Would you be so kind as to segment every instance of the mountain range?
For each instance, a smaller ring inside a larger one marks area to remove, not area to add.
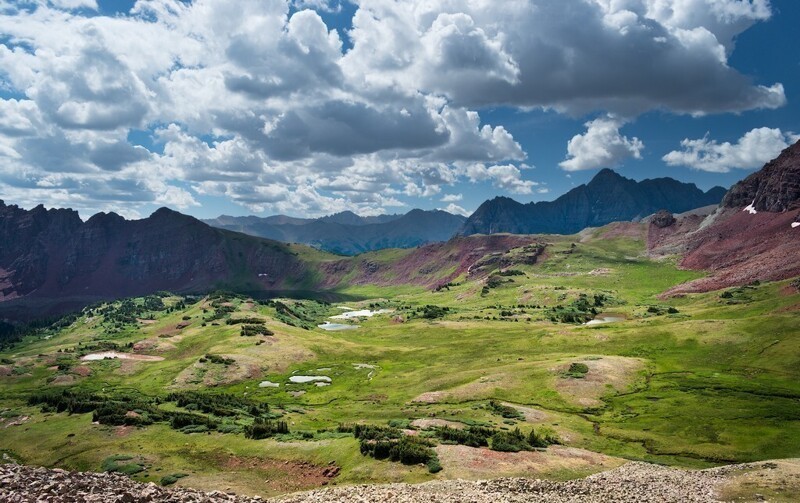
[[[41,205],[29,210],[0,202],[0,304],[7,308],[18,299],[38,299],[45,304],[56,303],[60,306],[44,306],[44,310],[60,311],[69,307],[69,303],[84,304],[95,300],[139,295],[160,290],[191,291],[230,287],[240,289],[267,290],[298,287],[309,275],[306,265],[288,245],[211,227],[192,217],[164,208],[141,220],[127,220],[114,213],[98,213],[83,223],[76,211],[65,209],[46,209]]]
[[[602,169],[589,183],[575,188],[553,201],[523,204],[506,197],[498,197],[483,203],[468,219],[461,230],[464,235],[504,232],[518,234],[549,233],[556,234],[572,234],[588,227],[599,227],[612,222],[639,220],[662,209],[678,213],[720,202],[727,191],[721,187],[715,187],[704,193],[692,183],[683,183],[670,178],[647,179],[639,182],[623,177],[609,169]]]
[[[637,220],[661,210],[679,213],[696,208],[719,203],[727,191],[721,187],[715,187],[704,193],[693,184],[680,182],[670,178],[647,179],[640,182],[623,177],[609,169],[603,169],[587,184],[576,187],[554,201],[523,204],[506,197],[498,197],[483,203],[468,219],[439,210],[427,211],[416,209],[404,215],[386,215],[362,217],[348,211],[316,219],[304,219],[281,215],[266,217],[247,216],[243,217],[222,216],[203,221],[213,226],[288,243],[300,243],[337,254],[352,255],[387,248],[410,248],[433,242],[445,241],[457,234],[464,235],[504,233],[523,234],[542,233],[571,234],[588,227],[602,226],[611,222]]]
[[[208,225],[195,218],[164,208],[141,220],[127,220],[115,213],[99,213],[83,222],[75,210],[38,207],[27,210],[0,201],[0,318],[15,319],[65,311],[104,299],[141,295],[157,291],[200,292],[218,288],[252,292],[333,292],[345,285],[416,285],[434,289],[466,273],[471,279],[480,278],[480,264],[499,260],[511,249],[529,249],[531,264],[545,251],[546,242],[535,236],[481,235],[463,236],[406,250],[367,253],[352,257],[338,256],[303,245],[288,244]],[[528,234],[544,232],[575,232],[615,220],[632,220],[664,208],[670,210],[647,222],[620,224],[635,227],[633,234],[646,236],[651,255],[680,255],[682,267],[711,271],[712,275],[675,291],[702,291],[759,279],[775,280],[800,275],[800,252],[796,245],[800,227],[800,141],[763,168],[736,185],[723,197],[721,188],[703,193],[693,185],[667,179],[632,181],[604,169],[593,180],[550,203],[520,204],[502,197],[487,202],[461,228],[462,235],[475,232]],[[411,236],[409,229],[428,219],[451,221],[449,213],[416,211],[388,220],[365,220],[348,213],[296,224],[287,217],[237,219],[246,223],[271,221],[271,225],[293,226],[310,230],[329,228],[360,233],[371,246],[389,245],[390,237],[380,237],[379,229],[395,229],[393,236]],[[691,212],[677,218],[668,214],[720,202],[724,203],[709,215]]]
[[[415,209],[403,215],[384,215],[368,217],[362,217],[348,211],[316,219],[300,219],[281,215],[262,218],[253,216],[241,217],[221,216],[215,219],[205,220],[208,224],[216,227],[289,243],[300,243],[333,253],[344,255],[352,255],[387,248],[411,248],[432,242],[446,241],[459,231],[466,220],[465,217],[438,210],[427,211]]]

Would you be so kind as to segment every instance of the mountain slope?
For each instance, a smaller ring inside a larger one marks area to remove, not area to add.
[[[691,269],[709,270],[710,276],[673,288],[670,293],[698,292],[761,281],[782,280],[800,275],[800,249],[797,245],[800,239],[800,152],[799,142],[783,151],[780,156],[732,187],[717,210],[706,217],[688,215],[663,228],[650,227],[649,244],[651,254],[664,255],[678,252],[682,255],[681,266]]]
[[[75,211],[60,209],[46,210],[42,205],[27,211],[16,206],[7,206],[0,200],[0,301],[12,301],[19,298],[56,299],[64,300],[73,297],[114,298],[144,294],[163,289],[175,291],[201,291],[219,287],[261,290],[283,289],[306,283],[311,277],[306,264],[284,244],[213,228],[192,217],[162,208],[146,219],[129,221],[113,213],[99,213],[83,223]]]
[[[603,169],[589,183],[575,188],[554,201],[522,204],[508,198],[500,197],[484,202],[467,221],[461,231],[464,235],[506,232],[520,234],[544,233],[565,234],[576,233],[587,227],[597,227],[616,221],[638,220],[663,208],[673,212],[681,212],[706,205],[719,203],[725,192],[721,187],[716,187],[704,193],[693,184],[679,182],[670,178],[660,178],[638,182],[623,177],[611,170]]]
[[[214,226],[288,243],[300,243],[338,254],[350,255],[387,248],[410,248],[432,242],[445,241],[454,235],[465,221],[464,217],[437,210],[429,211],[413,210],[405,215],[384,215],[377,217],[361,217],[350,212],[344,212],[314,220],[293,219],[292,221],[275,221],[275,217],[221,217],[205,222]]]

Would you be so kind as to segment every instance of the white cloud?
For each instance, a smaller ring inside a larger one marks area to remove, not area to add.
[[[486,124],[474,108],[488,105],[542,108],[575,114],[595,111],[629,117],[650,109],[696,114],[778,107],[786,101],[780,83],[760,86],[730,67],[728,60],[736,35],[772,15],[767,0],[585,0],[513,0],[498,4],[482,0],[360,0],[347,38],[353,47],[345,52],[344,33],[327,26],[318,12],[340,12],[341,0],[240,0],[234,7],[222,0],[136,2],[130,13],[109,17],[85,11],[98,8],[94,0],[41,0],[25,6],[6,1],[0,11],[0,87],[16,98],[0,100],[0,197],[98,209],[164,204],[191,207],[201,195],[223,196],[252,210],[321,214],[351,209],[365,214],[404,204],[403,197],[432,198],[466,181],[485,181],[513,194],[531,194],[538,184],[521,176],[528,154],[503,125]],[[565,169],[578,169],[640,155],[641,142],[619,135],[619,127],[597,119],[572,141]],[[130,143],[130,132],[152,134],[156,144],[147,148]],[[603,150],[594,143],[604,138],[612,140]]]
[[[487,166],[483,164],[471,164],[466,169],[466,173],[469,179],[474,182],[485,181],[491,181],[492,185],[496,187],[507,191],[513,194],[531,194],[533,187],[538,186],[537,182],[522,179],[522,174],[519,168],[511,164]],[[520,166],[524,169],[530,169],[525,165]]]
[[[696,114],[778,107],[786,103],[782,85],[759,86],[727,65],[727,59],[735,37],[756,22],[770,18],[771,12],[767,0],[748,2],[737,0],[587,0],[583,1],[539,0],[503,2],[502,10],[494,2],[462,0],[423,0],[403,2],[388,0],[361,0],[351,35],[355,47],[343,59],[343,67],[369,86],[394,86],[444,95],[457,104],[468,107],[504,104],[525,107],[544,107],[576,113],[606,111],[629,116],[653,109],[665,109],[680,113]]]
[[[94,10],[97,10],[98,6],[95,0],[48,0],[52,5],[58,8],[67,9],[73,9],[86,8]]]
[[[304,9],[313,9],[326,12],[340,12],[342,8],[342,1],[348,1],[346,0],[292,0],[292,3],[295,8],[299,10]]]
[[[459,193],[460,194],[447,194],[443,196],[440,200],[444,202],[452,203],[461,201],[463,199],[463,195]]]
[[[604,167],[613,167],[630,157],[640,159],[644,145],[636,136],[630,139],[620,134],[619,130],[624,124],[623,120],[610,116],[596,119],[585,124],[587,129],[586,133],[576,135],[567,143],[568,159],[558,164],[566,171],[575,171],[593,169]]]
[[[464,217],[468,217],[473,213],[467,210],[460,206],[454,203],[450,203],[447,207],[443,208],[439,208],[442,210],[452,214],[466,216]]]
[[[736,143],[724,142],[720,143],[705,136],[696,140],[684,139],[681,143],[681,149],[670,152],[662,158],[670,166],[686,166],[694,169],[711,172],[724,173],[734,169],[750,169],[759,168],[767,162],[778,156],[781,151],[800,139],[800,135],[789,132],[784,132],[777,128],[762,127],[754,129],[744,134]]]

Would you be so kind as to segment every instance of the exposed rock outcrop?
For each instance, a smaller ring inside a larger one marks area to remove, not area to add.
[[[671,212],[665,210],[661,210],[652,216],[650,220],[651,224],[661,229],[669,227],[676,223],[676,219]]]
[[[751,204],[755,211],[782,212],[800,207],[800,140],[793,145],[787,148],[775,159],[766,164],[763,168],[734,185],[723,199],[722,206],[729,208],[743,208]]]
[[[651,227],[648,242],[652,254],[679,253],[683,255],[680,265],[690,269],[710,271],[710,276],[671,288],[666,294],[675,294],[706,291],[758,281],[774,281],[800,276],[800,227],[796,211],[800,206],[800,142],[781,152],[779,157],[734,186],[725,196],[721,205],[714,213],[704,218],[686,216],[680,219],[677,224],[665,229]]]

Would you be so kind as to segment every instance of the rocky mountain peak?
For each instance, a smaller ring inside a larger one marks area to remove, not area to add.
[[[717,188],[704,193],[696,185],[682,182],[669,178],[662,178],[637,181],[624,177],[610,169],[603,169],[587,184],[576,187],[554,201],[522,204],[505,197],[498,197],[483,203],[467,221],[462,230],[462,234],[488,234],[504,232],[520,234],[550,233],[567,234],[578,232],[587,227],[597,227],[616,221],[638,220],[661,209],[678,213],[713,204],[718,204],[725,191]]]
[[[793,145],[787,148],[775,159],[766,164],[762,169],[752,174],[732,187],[723,199],[722,206],[733,208],[743,208],[752,204],[755,211],[782,212],[800,207],[800,140]]]

